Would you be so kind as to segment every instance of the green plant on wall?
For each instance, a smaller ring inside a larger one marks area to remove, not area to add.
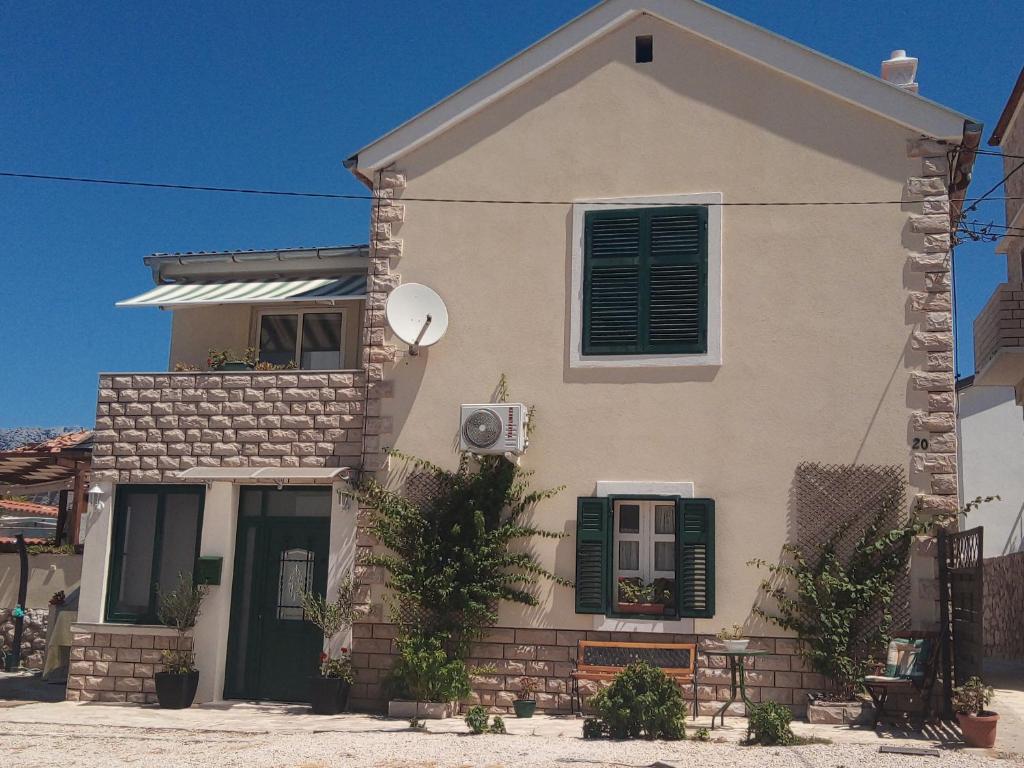
[[[840,694],[851,698],[859,688],[859,683],[887,642],[892,622],[892,608],[900,575],[907,568],[912,538],[927,531],[932,526],[912,514],[902,526],[890,528],[885,521],[893,519],[893,505],[902,503],[902,489],[889,493],[880,500],[873,515],[846,554],[841,554],[841,543],[847,535],[852,522],[838,528],[825,544],[809,552],[789,543],[783,547],[788,559],[774,565],[758,558],[748,563],[768,570],[773,577],[762,582],[761,590],[775,605],[775,612],[757,606],[753,612],[785,629],[796,632],[801,640],[800,651],[814,670],[831,680]]]
[[[426,479],[433,491],[427,501],[414,500],[371,479],[361,491],[362,502],[372,509],[369,531],[388,550],[366,556],[364,563],[382,568],[388,574],[387,584],[396,597],[393,610],[398,625],[412,611],[418,631],[447,638],[450,649],[464,659],[470,641],[480,638],[496,621],[501,600],[532,606],[538,603],[534,588],[543,578],[564,585],[572,585],[540,564],[534,554],[522,545],[533,538],[560,538],[565,534],[539,528],[526,519],[536,503],[553,496],[561,489],[533,490],[530,485],[531,472],[500,456],[461,455],[454,471],[395,451],[391,455],[405,462],[407,470]],[[508,395],[502,383],[498,393]]]

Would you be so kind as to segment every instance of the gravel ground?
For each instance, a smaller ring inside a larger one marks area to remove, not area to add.
[[[16,765],[20,768],[111,766],[170,768],[174,766],[231,766],[287,768],[341,768],[371,766],[394,768],[519,768],[523,766],[619,766],[641,768],[659,762],[681,767],[712,765],[718,768],[851,768],[868,765],[879,768],[911,768],[940,765],[944,768],[1010,768],[1024,763],[1014,759],[998,759],[975,752],[943,750],[940,758],[879,754],[877,746],[854,744],[813,745],[791,748],[743,747],[727,743],[586,741],[570,737],[509,736],[363,732],[252,733],[87,726],[36,725],[0,722],[0,765]]]

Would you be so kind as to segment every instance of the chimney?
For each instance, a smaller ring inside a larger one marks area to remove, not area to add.
[[[894,50],[889,59],[883,61],[881,65],[881,78],[903,89],[913,93],[918,93],[918,84],[915,80],[918,64],[918,58],[908,57],[905,50]]]

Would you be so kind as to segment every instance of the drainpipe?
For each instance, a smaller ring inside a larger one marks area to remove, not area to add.
[[[16,605],[21,607],[24,612],[27,597],[28,575],[28,558],[24,535],[19,533],[16,537],[16,542],[20,563],[20,577],[18,595]],[[24,614],[14,618],[14,630],[12,654],[8,657],[7,672],[16,671],[20,664],[21,647],[24,625]]]

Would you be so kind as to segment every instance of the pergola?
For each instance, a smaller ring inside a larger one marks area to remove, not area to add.
[[[91,430],[65,434],[39,443],[21,446],[12,450],[0,452],[0,495],[9,496],[29,495],[59,491],[59,498],[55,536],[57,543],[78,544],[81,516],[85,509],[93,436]]]

